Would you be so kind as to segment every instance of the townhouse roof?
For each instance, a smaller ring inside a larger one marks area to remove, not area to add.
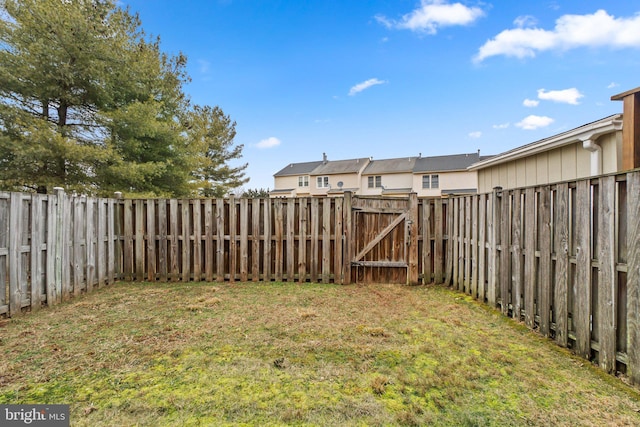
[[[385,159],[375,160],[371,160],[367,167],[363,170],[363,175],[384,174],[394,173],[413,172],[417,157],[404,157],[402,158]]]
[[[362,170],[369,162],[369,158],[358,158],[354,159],[329,161],[324,161],[313,170],[310,174],[313,175],[326,175],[348,173],[356,173]]]
[[[312,161],[314,162],[295,163],[291,163],[284,168],[277,172],[274,176],[304,175],[309,174],[316,168],[324,162],[320,161]]]
[[[504,152],[488,159],[480,160],[476,163],[470,166],[469,171],[478,170],[488,167],[544,152],[578,142],[579,141],[594,140],[604,134],[622,130],[622,114],[615,114],[553,136],[536,141]]]
[[[490,158],[493,156],[481,156],[479,152],[440,156],[422,157],[416,159],[413,173],[432,172],[459,171],[466,169],[473,164],[484,159]]]

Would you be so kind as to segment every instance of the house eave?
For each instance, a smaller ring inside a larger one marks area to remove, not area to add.
[[[468,167],[467,170],[474,171],[516,160],[527,157],[581,141],[588,140],[593,140],[604,134],[622,130],[622,115],[618,114],[569,131],[563,134],[526,145],[509,151],[486,160],[475,163]]]

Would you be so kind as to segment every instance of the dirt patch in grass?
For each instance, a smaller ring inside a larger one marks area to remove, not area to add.
[[[0,332],[0,403],[69,403],[73,426],[154,425],[397,425],[640,425],[640,397],[638,391],[473,300],[442,287],[300,285],[296,284],[126,284],[115,285],[51,309],[5,321]]]

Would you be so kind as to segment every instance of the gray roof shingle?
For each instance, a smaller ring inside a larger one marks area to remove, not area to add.
[[[403,158],[386,159],[376,160],[372,160],[363,172],[363,175],[383,174],[394,173],[412,172],[416,163],[417,157],[405,157]]]
[[[473,153],[469,153],[453,155],[426,157],[418,158],[415,163],[415,166],[413,170],[414,173],[427,172],[439,172],[461,170],[465,170],[472,164],[484,159],[491,157],[492,156],[480,156],[479,152],[475,152]]]

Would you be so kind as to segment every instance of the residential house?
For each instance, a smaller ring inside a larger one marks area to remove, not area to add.
[[[478,152],[446,156],[426,157],[418,156],[376,160],[365,158],[331,161],[323,153],[323,160],[318,162],[293,163],[274,174],[274,189],[271,193],[271,197],[336,196],[348,191],[358,195],[370,196],[405,197],[414,191],[420,197],[438,197],[456,194],[472,194],[476,192],[477,184],[476,172],[467,170],[468,166],[485,158]]]
[[[359,189],[361,173],[371,160],[367,158],[360,158],[345,160],[329,161],[323,152],[323,161],[300,163],[293,163],[274,174],[274,189],[270,193],[272,197],[334,196],[342,194],[346,191],[357,193]]]
[[[476,171],[478,175],[478,192],[489,192],[497,186],[506,189],[539,185],[572,180],[633,169],[640,167],[640,87],[614,96],[610,99],[623,101],[623,114],[615,114],[556,135],[515,148],[488,159],[482,160],[469,167],[469,171]]]
[[[478,152],[453,155],[426,157],[421,157],[416,160],[413,172],[413,180],[412,187],[419,197],[437,197],[453,195],[472,194],[476,194],[478,186],[477,173],[466,169],[471,165],[481,160],[491,158],[491,156],[481,156],[479,149]]]

